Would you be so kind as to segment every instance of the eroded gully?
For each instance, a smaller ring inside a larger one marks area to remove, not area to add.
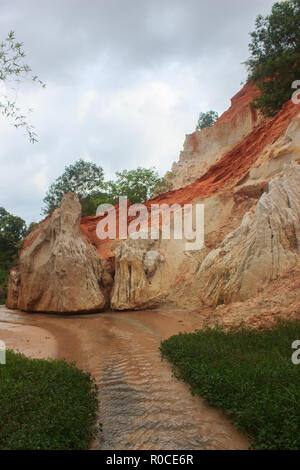
[[[63,357],[70,361],[75,361],[78,367],[91,372],[99,387],[99,421],[103,426],[103,430],[92,445],[92,449],[172,449],[176,450],[207,449],[248,449],[248,440],[238,432],[222,413],[210,407],[199,398],[192,396],[187,385],[173,377],[170,365],[160,357],[159,345],[162,340],[180,331],[192,331],[200,324],[197,315],[185,312],[163,311],[154,310],[150,311],[118,313],[112,312],[86,315],[62,316],[23,313],[17,311],[12,311],[0,307],[0,338],[6,342],[8,347],[17,348],[22,352],[33,357]]]

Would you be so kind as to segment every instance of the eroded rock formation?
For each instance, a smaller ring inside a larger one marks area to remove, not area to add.
[[[161,292],[152,288],[151,281],[160,263],[165,259],[158,251],[152,249],[154,242],[140,239],[136,240],[130,238],[120,243],[115,252],[115,264],[116,268],[114,285],[111,300],[111,308],[119,310],[132,310],[152,307],[161,302]]]
[[[66,195],[60,207],[24,240],[19,266],[11,270],[7,307],[26,310],[64,313],[97,311],[110,307],[116,310],[141,309],[167,304],[182,308],[213,308],[224,303],[240,301],[259,295],[259,291],[299,265],[300,209],[300,108],[291,102],[286,103],[275,117],[265,121],[253,114],[249,104],[255,91],[252,86],[245,87],[232,101],[232,106],[210,130],[192,135],[194,148],[186,165],[178,166],[178,186],[187,183],[186,175],[196,180],[185,186],[161,195],[145,203],[149,211],[151,204],[189,204],[202,203],[205,207],[205,246],[200,250],[186,251],[186,240],[165,239],[153,240],[132,239],[112,241],[98,239],[95,231],[100,217],[86,217],[80,220],[80,204],[74,195]]]
[[[276,279],[299,264],[300,258],[300,165],[293,163],[284,167],[283,172],[271,179],[255,207],[244,215],[241,225],[235,230],[227,235],[218,248],[210,252],[201,265],[196,275],[202,302],[213,306],[236,300],[244,300],[255,295],[269,282]]]
[[[12,269],[9,284],[7,304],[8,308],[17,308],[28,311],[66,313],[96,311],[103,309],[107,304],[107,277],[101,257],[95,248],[81,237],[79,227],[81,216],[81,207],[77,197],[70,192],[62,200],[61,208],[55,210],[50,218],[40,225],[28,238],[20,254],[19,266]],[[106,278],[106,287],[102,283],[103,277]]]

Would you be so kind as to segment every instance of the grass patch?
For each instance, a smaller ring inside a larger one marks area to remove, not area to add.
[[[6,365],[0,364],[0,395],[1,399],[0,414],[0,449],[41,449],[45,450],[62,449],[66,450],[83,449],[88,449],[91,439],[95,436],[96,430],[95,422],[98,404],[97,397],[97,388],[90,375],[76,368],[74,364],[70,364],[63,360],[52,360],[30,359],[21,354],[8,350],[6,354]]]
[[[180,334],[163,341],[160,348],[163,357],[168,359],[173,365],[175,375],[190,384],[192,393],[205,398],[210,404],[223,410],[238,427],[248,435],[253,449],[300,449],[300,365],[294,365],[291,361],[291,356],[294,351],[291,347],[293,341],[300,338],[300,322],[279,322],[273,330],[253,330],[242,326],[226,331],[220,327],[212,329],[208,328],[199,332]]]

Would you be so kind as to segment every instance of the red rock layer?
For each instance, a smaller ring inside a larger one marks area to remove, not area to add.
[[[238,184],[247,177],[249,170],[258,158],[266,146],[273,144],[278,138],[284,134],[292,118],[299,113],[299,107],[290,101],[285,104],[280,112],[273,118],[265,121],[257,126],[225,155],[224,157],[215,164],[211,166],[205,174],[191,184],[177,190],[170,191],[146,202],[145,205],[149,208],[151,204],[160,204],[165,203],[171,205],[175,203],[182,205],[190,203],[199,198],[204,198],[213,194],[221,192],[225,188],[229,190]],[[111,242],[99,240],[96,234],[96,226],[101,218],[95,216],[93,217],[84,217],[81,222],[81,232],[92,244],[96,246],[99,252],[105,257],[111,256]],[[253,94],[253,85],[250,85],[248,90],[245,86],[232,100],[231,114],[230,119],[232,119],[233,112],[237,114],[240,108],[245,106],[245,103],[251,101]],[[224,120],[230,118],[226,111],[220,118]],[[118,216],[118,207],[116,207],[116,212]]]

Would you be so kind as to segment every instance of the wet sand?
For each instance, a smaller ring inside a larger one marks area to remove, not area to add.
[[[5,342],[6,349],[12,349],[16,352],[22,353],[29,357],[41,359],[42,358],[55,358],[57,355],[57,342],[54,336],[46,330],[40,327],[27,325],[21,322],[19,323],[4,321],[0,320],[0,340]],[[1,308],[0,312],[2,312]]]
[[[158,350],[161,340],[181,331],[194,331],[201,323],[198,314],[185,312],[152,310],[140,312],[129,312],[121,313],[113,312],[83,315],[68,315],[62,316],[24,313],[0,307],[0,340],[4,340],[9,348],[16,349],[32,357],[42,357],[65,358],[69,361],[75,361],[78,367],[92,373],[99,387],[99,397],[100,403],[99,420],[103,425],[103,431],[92,445],[93,449],[171,449],[175,450],[208,449],[248,449],[248,440],[241,435],[221,412],[208,406],[201,398],[191,396],[188,385],[174,378],[168,361],[162,361]]]

